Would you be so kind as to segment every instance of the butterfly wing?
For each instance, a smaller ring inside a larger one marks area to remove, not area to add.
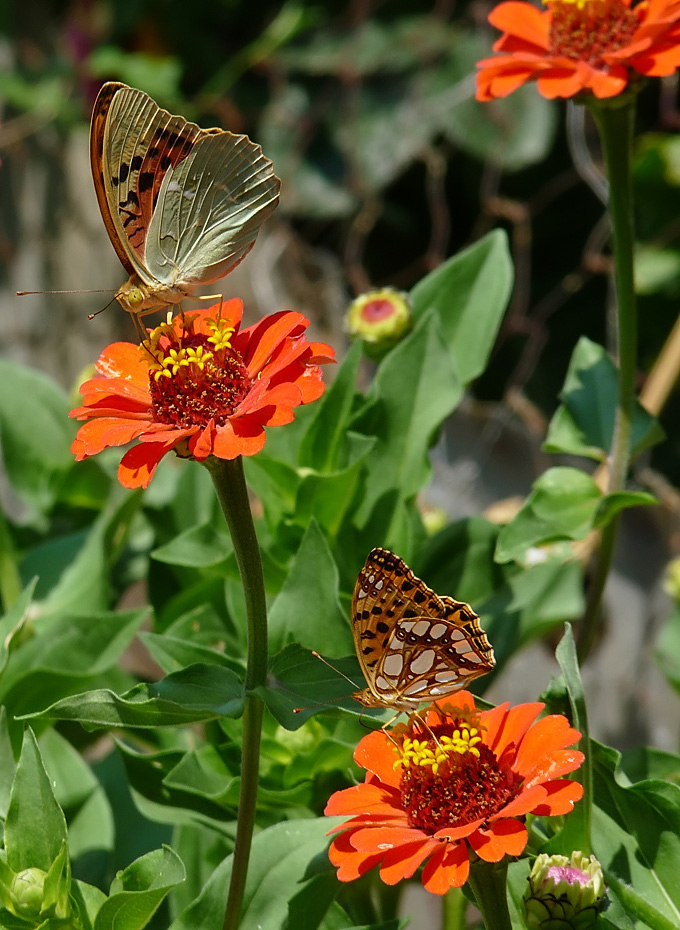
[[[162,181],[155,210],[149,226],[145,257],[147,267],[161,282],[188,287],[216,280],[231,271],[253,247],[260,227],[278,204],[280,182],[274,173],[271,161],[265,157],[260,146],[253,143],[245,136],[221,132],[205,136],[196,143],[186,158],[167,172]]]
[[[136,273],[147,285],[155,282],[146,265],[145,249],[148,230],[163,179],[169,170],[187,157],[198,137],[218,130],[205,131],[180,116],[174,116],[162,109],[147,94],[126,85],[114,82],[103,85],[95,103],[90,130],[90,156],[94,185],[103,219],[115,250],[129,274]]]
[[[93,112],[90,137],[90,156],[95,189],[106,228],[124,268],[150,286],[208,283],[229,272],[245,255],[253,245],[261,224],[277,205],[280,183],[260,147],[244,136],[217,129],[204,130],[180,116],[167,113],[143,92],[119,83],[107,83],[100,91]]]
[[[459,690],[475,678],[490,671],[495,665],[493,651],[476,615],[468,605],[448,597],[439,597],[413,573],[399,557],[383,549],[373,549],[359,575],[354,591],[352,627],[357,655],[369,689],[354,696],[369,706],[390,706],[412,709],[422,703],[440,698]]]

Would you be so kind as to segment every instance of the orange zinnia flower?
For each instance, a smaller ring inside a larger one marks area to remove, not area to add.
[[[590,92],[599,98],[612,97],[622,92],[637,75],[664,76],[672,74],[680,64],[680,0],[644,0],[633,7],[632,0],[547,0],[547,11],[541,11],[531,4],[520,0],[499,3],[489,16],[489,22],[504,34],[493,46],[498,55],[478,62],[477,99],[483,101],[506,96],[523,84],[535,80],[539,91],[545,98],[572,97],[582,91]]]
[[[127,488],[147,487],[161,458],[173,448],[181,457],[192,457],[201,462],[211,455],[225,459],[258,453],[265,443],[265,426],[279,426],[294,420],[293,408],[321,397],[325,387],[319,365],[335,360],[333,349],[322,343],[309,343],[304,334],[309,322],[298,312],[278,312],[241,331],[242,301],[234,299],[205,310],[178,315],[153,330],[141,346],[116,342],[102,352],[96,367],[100,376],[82,384],[83,405],[72,411],[70,416],[87,421],[79,430],[71,448],[79,460],[138,438],[141,442],[126,452],[119,467],[119,480]]]
[[[363,784],[334,793],[325,810],[326,815],[352,815],[351,819],[332,832],[341,831],[331,844],[329,855],[341,881],[352,881],[378,865],[382,880],[389,885],[411,876],[427,859],[422,878],[426,890],[439,894],[465,883],[469,873],[468,845],[483,861],[498,862],[506,855],[519,856],[527,842],[527,830],[522,821],[526,814],[553,815],[568,813],[584,793],[580,784],[560,777],[580,766],[584,757],[580,751],[567,749],[581,737],[560,714],[536,720],[544,704],[503,705],[489,711],[476,711],[472,694],[460,691],[455,706],[441,701],[427,710],[423,720],[415,716],[388,734],[378,729],[362,739],[355,752],[355,761],[369,771]]]

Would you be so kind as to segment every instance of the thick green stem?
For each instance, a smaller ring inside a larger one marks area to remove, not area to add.
[[[261,557],[249,502],[241,458],[229,461],[211,457],[206,462],[232,539],[245,597],[247,624],[247,664],[245,682],[246,698],[243,718],[241,780],[237,825],[232,870],[223,930],[235,930],[239,927],[256,812],[261,735],[264,710],[263,701],[251,690],[266,684],[268,662],[267,647],[267,623],[266,602]]]
[[[637,333],[636,299],[634,285],[634,234],[631,162],[635,107],[635,97],[618,97],[615,104],[593,100],[589,105],[600,133],[609,185],[609,210],[611,219],[617,311],[618,396],[614,432],[609,461],[609,493],[624,489],[630,459],[633,416],[634,412]],[[589,652],[599,621],[602,598],[613,556],[618,522],[616,518],[604,527],[578,643],[579,660],[583,661]]]
[[[475,897],[475,901],[484,921],[485,930],[511,930],[512,926],[507,899],[507,857],[497,863],[489,863],[479,859],[471,863],[468,883]]]

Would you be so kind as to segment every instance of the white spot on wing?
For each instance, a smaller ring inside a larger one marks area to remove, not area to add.
[[[432,649],[427,649],[416,656],[410,663],[410,670],[417,675],[422,675],[429,671],[432,667],[436,657],[436,652]]]
[[[413,632],[418,636],[423,636],[427,634],[429,630],[431,625],[429,620],[420,620],[414,623]]]
[[[446,632],[447,628],[446,624],[440,623],[436,623],[431,626],[430,632],[430,636],[436,639],[440,638]]]
[[[397,652],[391,652],[385,659],[382,667],[385,673],[391,677],[396,677],[400,674],[403,667],[403,655]]]

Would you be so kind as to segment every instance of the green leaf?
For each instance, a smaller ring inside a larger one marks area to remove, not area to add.
[[[32,731],[28,728],[24,735],[23,747],[17,768],[5,825],[5,835],[4,839],[8,865],[16,872],[36,866],[47,873],[59,855],[63,845],[67,840],[67,829],[64,814],[55,800],[50,781],[43,765],[39,749]]]
[[[185,879],[185,872],[182,862],[170,847],[165,846],[160,850],[152,851],[136,860],[124,870],[118,873],[112,884],[109,897],[100,908],[95,921],[94,930],[140,930],[146,925],[170,890]]]
[[[566,620],[581,618],[585,604],[582,569],[576,562],[552,558],[518,572],[510,577],[507,583],[513,595],[506,608],[508,612],[519,611],[516,647],[545,635]]]
[[[594,480],[582,471],[567,467],[555,467],[544,473],[535,483],[531,494],[515,518],[502,529],[499,535],[495,558],[501,563],[522,557],[530,547],[560,539],[583,539],[592,527],[602,494]]]
[[[372,533],[386,545],[394,545],[391,536],[397,526],[403,503],[413,497],[427,480],[431,470],[427,452],[439,425],[455,408],[462,395],[463,388],[434,311],[430,311],[420,321],[413,331],[385,357],[379,368],[368,395],[366,405],[351,428],[377,437],[376,447],[371,454],[364,498],[355,515],[356,524],[362,527],[372,520]]]
[[[285,926],[288,915],[288,902],[299,894],[310,862],[317,856],[324,855],[328,844],[327,832],[338,822],[337,817],[288,821],[274,825],[254,835],[240,925],[240,930],[259,930]],[[224,918],[224,889],[228,887],[233,857],[229,856],[215,871],[197,899],[183,911],[168,930],[221,930]]]
[[[575,643],[571,625],[566,623],[563,637],[556,649],[555,655],[561,669],[568,696],[571,711],[570,718],[572,726],[580,732],[582,737],[578,747],[585,754],[585,759],[581,767],[570,776],[583,785],[584,792],[583,799],[576,805],[568,818],[563,834],[560,838],[561,848],[579,849],[586,855],[590,855],[593,793],[593,775],[588,720],[585,696],[578,661]]]
[[[364,708],[352,698],[352,693],[365,686],[356,655],[338,659],[333,657],[331,668],[310,652],[295,643],[287,647],[271,659],[268,687],[256,689],[277,721],[287,730],[296,730],[310,717],[320,712],[336,713],[340,712],[379,718],[386,712]],[[302,708],[301,712],[295,713],[295,708]]]
[[[159,547],[152,551],[151,557],[158,561],[166,564],[197,568],[210,568],[221,565],[233,551],[233,544],[230,536],[215,526],[214,521],[210,521],[193,527],[181,533],[168,543]]]
[[[232,669],[236,675],[242,675],[244,670],[243,663],[237,661],[218,649],[165,634],[157,634],[146,632],[141,632],[138,637],[144,644],[154,659],[168,675],[193,664],[219,665]]]
[[[484,372],[492,348],[512,289],[513,271],[505,231],[496,230],[443,263],[416,284],[411,292],[414,317],[418,321],[431,309],[437,314],[442,337],[455,360],[457,373],[465,385]]]
[[[67,397],[56,383],[38,372],[2,359],[0,363],[0,441],[3,459],[8,478],[15,492],[34,509],[44,514],[54,505],[62,479],[74,463],[70,448],[75,432],[75,424],[67,418],[70,407]]]
[[[348,460],[345,467],[333,472],[319,473],[301,469],[302,476],[293,513],[296,524],[306,527],[313,518],[330,536],[337,536],[343,521],[354,504],[362,468],[375,447],[376,442],[375,438],[348,431],[346,435],[346,447],[344,451]]]
[[[621,770],[621,755],[614,750],[592,741],[595,801],[593,809],[593,851],[603,866],[606,881],[615,891],[625,909],[646,926],[654,928],[680,925],[680,887],[677,878],[680,868],[680,786],[656,779],[647,779],[632,783]]]
[[[320,473],[337,471],[341,462],[339,453],[347,432],[347,423],[351,411],[356,389],[357,374],[362,355],[361,343],[357,342],[351,346],[340,366],[333,381],[326,389],[322,397],[315,405],[315,415],[300,444],[298,458],[298,465],[311,468]]]
[[[7,721],[7,712],[5,707],[0,707],[0,820],[5,820],[11,794],[11,790],[15,775],[16,769]]]
[[[337,568],[327,543],[316,522],[311,520],[283,587],[272,605],[269,618],[269,638],[271,651],[275,652],[292,641],[334,655],[344,655],[353,647],[349,623],[340,606],[338,599],[339,578]]]
[[[33,579],[5,615],[0,620],[0,679],[6,667],[10,653],[20,646],[26,635],[31,636],[30,630],[24,630],[28,615],[29,608],[32,602],[37,579]]]
[[[668,617],[656,643],[655,658],[660,668],[673,688],[680,694],[680,605],[676,604]]]
[[[69,843],[69,852],[72,859],[97,850],[113,851],[115,840],[115,832],[112,811],[105,792],[83,758],[70,743],[54,729],[48,729],[40,738],[39,744],[45,768],[53,785],[56,799],[68,819]]]
[[[605,349],[585,337],[581,337],[574,350],[561,394],[562,404],[553,417],[543,447],[544,451],[573,454],[604,461],[612,445],[617,399],[617,369]],[[633,420],[632,454],[635,455],[664,439],[664,433],[657,421],[636,401]]]
[[[114,666],[122,653],[132,640],[138,628],[147,615],[147,610],[134,611],[76,617],[67,615],[43,621],[34,634],[12,653],[4,673],[0,679],[0,701],[10,707],[15,715],[26,714],[41,709],[61,696],[74,693],[98,675]]]
[[[503,571],[494,560],[494,553],[500,528],[495,524],[480,517],[470,517],[453,522],[427,541],[422,555],[416,566],[417,572],[437,593],[449,595],[474,605],[503,584]]]
[[[87,728],[124,726],[145,728],[161,726],[173,726],[211,719],[218,716],[238,716],[243,710],[243,685],[230,669],[199,664],[190,666],[155,683],[139,685],[121,696],[109,690],[91,691],[58,701],[44,711],[24,716],[48,720],[68,720],[77,721]]]
[[[604,526],[617,516],[622,510],[638,506],[658,505],[659,501],[651,494],[644,492],[638,492],[618,491],[605,495],[600,502],[595,515],[594,526],[599,527]]]

